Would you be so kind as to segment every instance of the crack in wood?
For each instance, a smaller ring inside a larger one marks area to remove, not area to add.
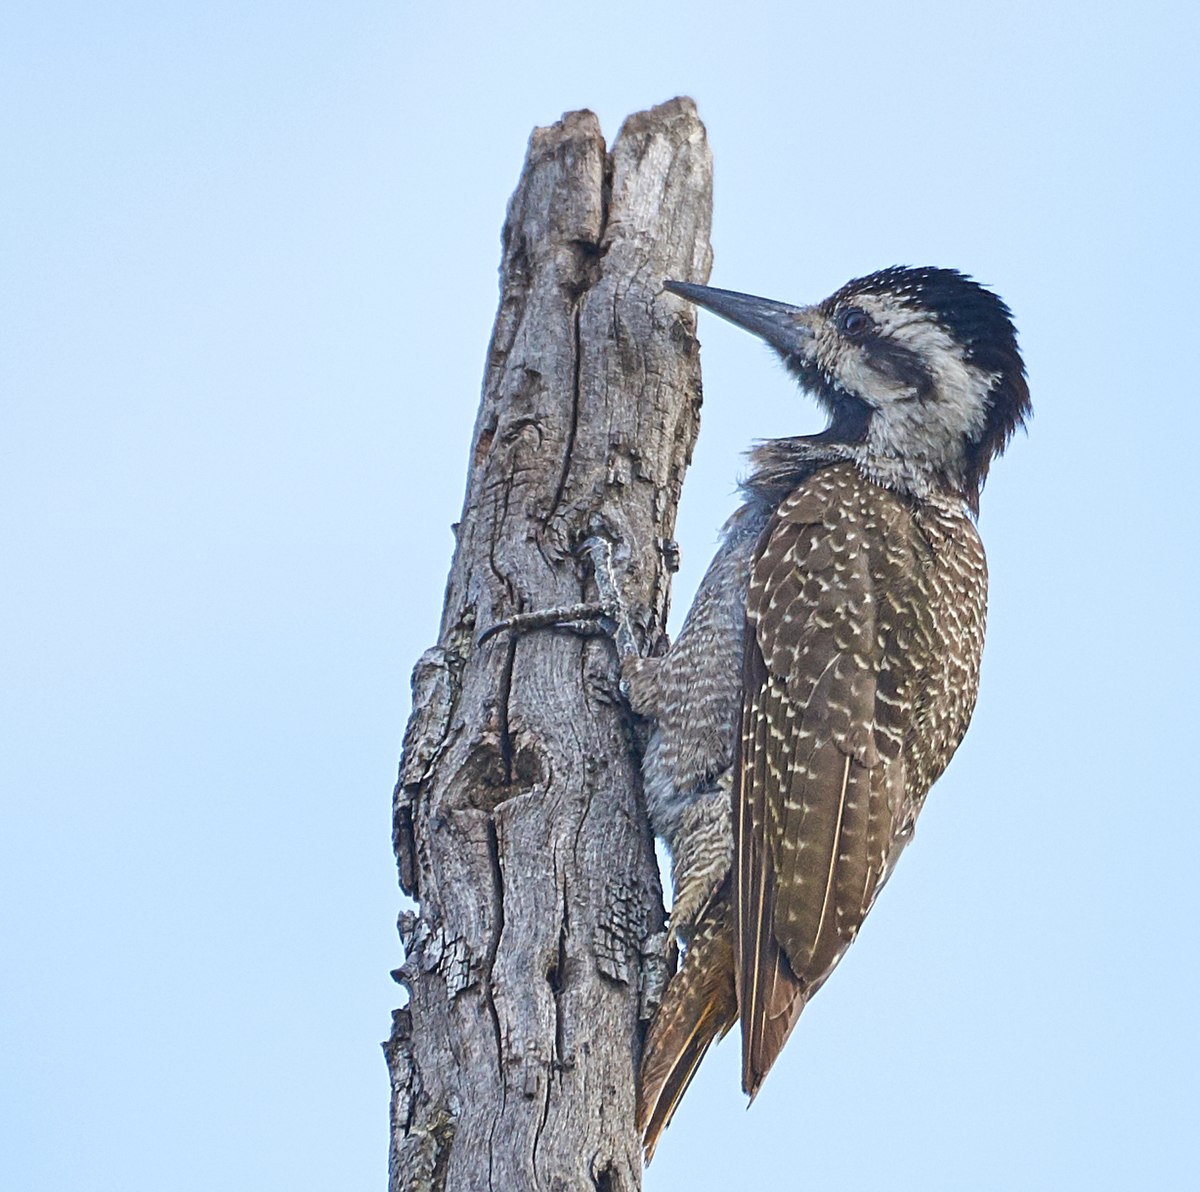
[[[488,1188],[494,1188],[494,1157],[495,1135],[502,1119],[507,1099],[507,1083],[506,1079],[507,1061],[503,1030],[500,1020],[492,980],[498,953],[503,939],[505,927],[505,880],[502,866],[498,827],[494,815],[489,815],[486,824],[488,852],[491,868],[496,911],[492,946],[486,961],[482,995],[494,1034],[500,1105],[490,1127],[488,1139]]]
[[[559,474],[544,522],[547,526],[558,513],[566,488],[572,464],[572,459],[578,428],[582,384],[583,352],[581,330],[583,294],[576,299],[571,321],[571,336],[573,353],[571,398],[562,461]]]
[[[503,782],[506,787],[511,787],[513,783],[513,744],[509,716],[510,702],[516,653],[519,638],[517,634],[509,634],[504,660],[499,681],[497,706],[499,727],[500,754],[503,770]]]

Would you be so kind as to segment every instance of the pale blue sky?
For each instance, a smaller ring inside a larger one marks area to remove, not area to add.
[[[860,941],[805,1016],[750,1114],[743,1112],[733,1043],[712,1055],[659,1150],[647,1190],[762,1186],[940,1191],[1187,1189],[1197,1171],[1196,918],[1197,518],[1195,514],[1198,34],[1194,5],[1012,4],[570,4],[182,3],[8,4],[0,18],[2,116],[0,584],[0,929],[3,938],[0,1187],[91,1192],[384,1188],[387,1084],[380,1048],[398,992],[389,806],[412,662],[434,640],[496,288],[499,228],[531,127],[590,105],[612,138],[625,114],[683,92],[696,97],[715,155],[714,284],[798,302],[820,298],[851,276],[894,263],[954,265],[997,287],[1017,313],[1037,416],[992,473],[980,521],[993,572],[989,642],[977,719]],[[751,337],[704,318],[705,420],[681,515],[681,612],[732,502],[740,451],[754,437],[816,429],[819,417]]]

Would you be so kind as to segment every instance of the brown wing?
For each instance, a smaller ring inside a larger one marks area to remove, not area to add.
[[[877,499],[852,467],[836,467],[818,473],[785,500],[755,552],[749,590],[742,724],[735,770],[735,871],[738,997],[743,1029],[743,1086],[753,1097],[782,1047],[808,997],[821,985],[857,932],[887,867],[906,797],[902,747],[911,706],[895,694],[907,681],[891,674],[888,641],[877,614],[881,594],[894,601],[905,563],[903,547],[889,557],[890,526],[882,523]]]

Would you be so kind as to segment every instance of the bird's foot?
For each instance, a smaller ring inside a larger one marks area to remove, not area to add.
[[[611,633],[611,628],[602,622],[612,620],[612,612],[605,604],[583,602],[575,604],[515,614],[487,628],[477,637],[477,645],[482,645],[492,638],[502,633],[509,632],[517,634],[547,628],[567,628],[584,635],[598,635]]]
[[[600,535],[593,535],[584,541],[581,548],[592,564],[595,583],[602,605],[608,609],[614,626],[613,635],[619,658],[623,663],[626,659],[639,657],[641,653],[628,608],[616,580],[612,565],[612,543],[608,538]]]
[[[549,628],[564,628],[583,635],[607,635],[614,639],[621,663],[641,655],[627,607],[616,581],[612,566],[612,543],[605,537],[594,535],[583,541],[580,549],[592,565],[599,601],[579,603],[515,614],[490,626],[478,635],[476,644],[481,645],[502,633],[520,633]]]

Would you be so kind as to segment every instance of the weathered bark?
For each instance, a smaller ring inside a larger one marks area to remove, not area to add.
[[[386,1047],[392,1082],[391,1190],[628,1190],[640,1187],[640,1147],[634,1124],[635,1071],[652,972],[661,961],[662,900],[628,719],[615,693],[615,653],[610,640],[554,629],[475,642],[481,631],[513,613],[595,599],[594,585],[576,550],[588,533],[607,532],[616,544],[614,564],[637,629],[651,647],[662,639],[667,609],[676,505],[698,425],[701,386],[692,312],[660,287],[664,277],[706,281],[710,263],[711,159],[692,101],[679,99],[627,119],[610,156],[591,112],[576,112],[534,134],[504,228],[500,307],[491,343],[439,641],[418,663],[395,803],[395,844],[402,884],[421,909],[400,919],[407,960],[397,975],[411,994]]]

